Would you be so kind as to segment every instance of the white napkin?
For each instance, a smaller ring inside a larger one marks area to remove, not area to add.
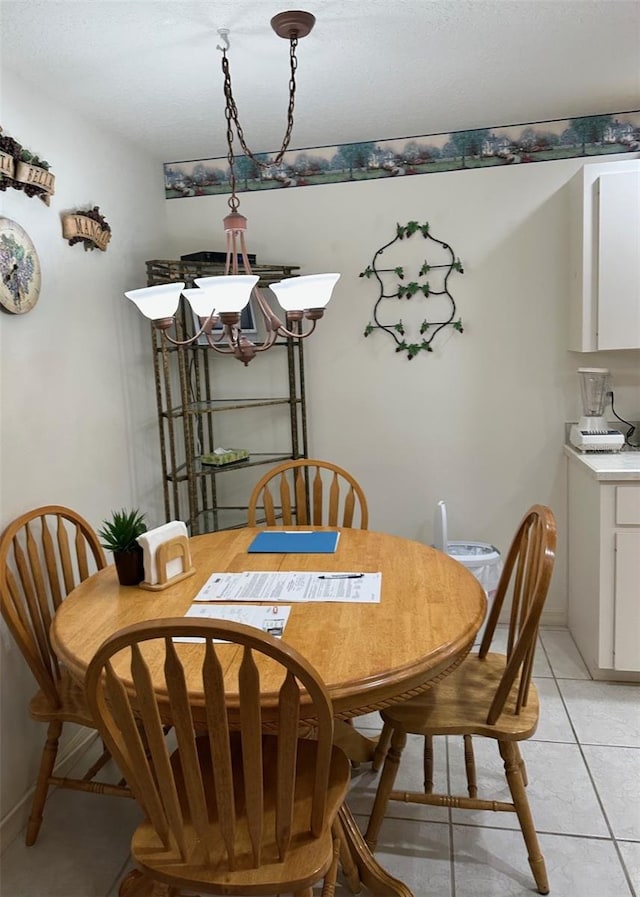
[[[173,521],[148,531],[137,538],[138,545],[142,546],[145,575],[145,581],[152,586],[158,583],[158,575],[156,561],[156,553],[159,545],[181,535],[187,537],[187,529],[185,523],[181,521]],[[166,572],[168,580],[183,572],[183,559],[179,557],[168,562]]]

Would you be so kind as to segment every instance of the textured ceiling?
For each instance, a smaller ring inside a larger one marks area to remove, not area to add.
[[[300,41],[296,116],[291,148],[446,132],[459,129],[640,109],[640,0],[298,0],[318,21],[311,35]],[[230,63],[235,97],[248,143],[255,152],[277,150],[284,130],[287,100],[288,46],[271,31],[269,19],[288,5],[267,0],[0,0],[2,64],[53,96],[145,147],[164,162],[225,155],[223,103],[218,28],[230,28]]]

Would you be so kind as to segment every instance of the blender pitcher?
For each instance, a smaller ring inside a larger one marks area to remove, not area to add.
[[[602,368],[578,368],[583,413],[578,422],[571,427],[569,440],[580,452],[613,452],[620,451],[624,444],[624,437],[619,431],[610,427],[604,415],[609,393],[609,370]]]
[[[607,423],[603,416],[606,403],[609,384],[609,370],[602,368],[580,368],[578,372],[580,376],[580,388],[583,410],[583,416],[580,423],[585,425],[583,429],[593,432],[607,432]]]

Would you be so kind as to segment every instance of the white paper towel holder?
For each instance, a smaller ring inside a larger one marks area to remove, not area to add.
[[[163,590],[192,575],[196,572],[195,568],[192,564],[187,536],[181,535],[170,539],[158,545],[155,556],[158,579],[157,583],[153,584],[143,581],[139,584],[139,588],[155,591]],[[182,559],[182,571],[168,579],[167,572],[168,563],[176,559]]]

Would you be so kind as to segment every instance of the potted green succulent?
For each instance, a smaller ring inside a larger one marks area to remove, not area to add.
[[[137,509],[129,510],[123,509],[119,511],[113,511],[110,519],[103,521],[102,527],[98,532],[101,539],[102,547],[113,552],[114,560],[120,585],[136,585],[144,579],[143,552],[136,539],[147,530],[144,514]]]

